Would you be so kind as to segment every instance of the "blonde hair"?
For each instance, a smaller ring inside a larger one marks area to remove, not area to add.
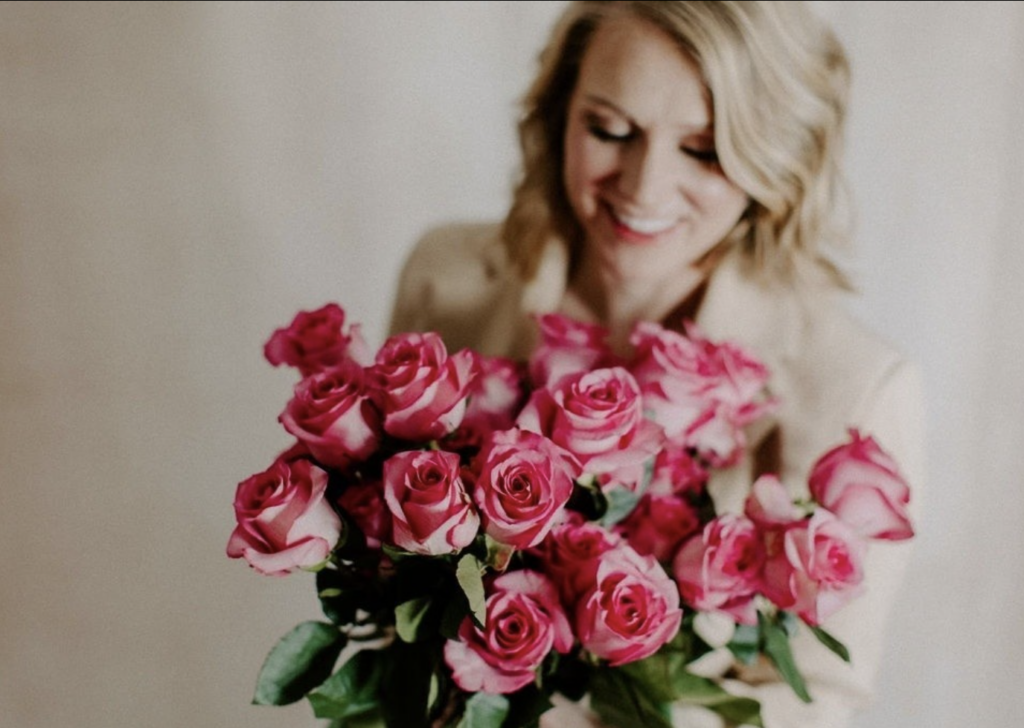
[[[717,250],[736,244],[758,263],[759,270],[788,274],[816,269],[836,285],[849,288],[846,278],[822,251],[825,246],[846,243],[848,220],[847,195],[840,167],[849,79],[849,65],[838,39],[802,2],[653,0],[604,2],[590,0],[572,2],[557,23],[541,56],[539,72],[525,97],[518,129],[524,168],[501,232],[511,261],[527,279],[535,274],[542,249],[554,237],[575,252],[584,237],[567,199],[562,180],[563,150],[568,108],[584,55],[596,28],[604,21],[624,15],[642,18],[667,32],[701,69],[712,102],[716,148],[725,175],[747,193],[752,203]]]

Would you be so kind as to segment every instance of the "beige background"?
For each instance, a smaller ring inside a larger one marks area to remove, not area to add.
[[[262,342],[298,310],[336,299],[379,345],[400,259],[424,227],[447,218],[495,218],[503,209],[515,160],[513,109],[558,3],[0,3],[0,613],[0,727],[9,728],[144,726],[203,728],[313,726],[308,704],[275,710],[249,707],[255,673],[271,644],[298,621],[320,617],[309,576],[266,579],[224,556],[235,483],[266,466],[288,439],[275,422],[293,378],[261,360]],[[1022,325],[1024,257],[1024,4],[988,2],[819,3],[849,46],[856,74],[850,172],[860,204],[859,255],[851,261],[863,285],[856,311],[924,363],[930,395],[931,475],[914,570],[897,613],[878,706],[859,725],[943,728],[1016,724],[1015,698],[1022,683],[1024,538]]]

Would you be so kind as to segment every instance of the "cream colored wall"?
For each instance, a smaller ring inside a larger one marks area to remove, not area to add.
[[[319,617],[310,577],[263,578],[224,556],[235,483],[262,468],[288,440],[275,422],[293,378],[261,360],[261,343],[297,310],[335,299],[380,343],[401,256],[425,226],[452,217],[495,217],[502,209],[514,165],[513,108],[557,3],[46,3],[0,3],[0,553],[0,727],[9,728],[312,726],[310,708],[262,709],[248,706],[258,665],[273,641],[297,622]],[[863,315],[923,360],[932,396],[933,471],[917,563],[898,616],[880,704],[862,726],[1013,725],[1006,701],[1022,680],[1022,621],[1004,605],[1020,602],[1024,544],[1020,528],[1022,357],[1022,137],[1024,6],[1018,3],[818,3],[848,41],[858,73],[851,161],[862,216]]]

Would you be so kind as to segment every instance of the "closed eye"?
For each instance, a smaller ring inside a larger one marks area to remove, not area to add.
[[[609,131],[604,127],[598,124],[592,123],[587,126],[590,134],[599,141],[611,143],[620,143],[630,141],[634,136],[634,131],[629,131],[622,134],[616,134]]]
[[[718,164],[719,158],[716,150],[712,149],[708,150],[697,149],[689,147],[682,147],[681,151],[685,154],[701,162],[709,165]]]

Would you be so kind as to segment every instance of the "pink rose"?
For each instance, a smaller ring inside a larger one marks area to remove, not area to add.
[[[688,494],[699,495],[704,492],[708,478],[708,473],[690,453],[689,449],[675,443],[666,443],[665,447],[656,456],[651,480],[647,492],[657,495],[683,495]]]
[[[484,629],[477,628],[467,616],[459,628],[459,639],[446,641],[443,658],[453,672],[452,679],[463,691],[499,694],[511,693],[535,681],[538,669],[552,649],[564,654],[572,648],[573,638],[569,622],[559,602],[554,585],[542,574],[527,570],[519,570],[504,574],[491,583],[486,603],[486,617]]]
[[[597,569],[601,555],[623,543],[621,536],[593,523],[584,521],[581,516],[570,512],[566,522],[555,527],[541,543],[531,551],[541,560],[543,570],[557,584],[564,604],[573,605],[583,593],[593,588],[596,583]]]
[[[806,514],[793,501],[792,497],[776,475],[766,474],[761,476],[755,481],[745,502],[744,514],[762,530],[784,528],[803,519]]]
[[[715,343],[704,337],[694,324],[687,323],[687,337],[650,322],[639,322],[630,336],[636,353],[631,368],[643,392],[646,407],[653,413],[654,420],[663,426],[668,437],[695,447],[715,465],[724,467],[735,463],[745,446],[743,427],[772,409],[775,404],[764,395],[769,374],[767,367],[733,342]]]
[[[506,358],[476,355],[480,373],[470,388],[467,408],[460,427],[453,439],[453,444],[459,447],[472,446],[478,448],[490,432],[510,429],[514,424],[516,416],[526,397],[525,371],[522,364]],[[446,447],[452,446],[445,442]]]
[[[294,388],[294,395],[279,418],[284,428],[302,442],[319,462],[327,466],[343,469],[353,462],[365,460],[379,448],[381,433],[381,414],[367,383],[363,369],[353,362],[347,361],[336,367],[316,373],[300,381]]]
[[[468,395],[478,372],[476,358],[470,350],[463,350],[450,357],[440,336],[432,332],[422,334],[404,333],[390,337],[378,352],[371,371],[383,395],[385,417],[384,430],[395,438],[416,441],[439,439],[459,427],[466,411]]]
[[[543,539],[554,525],[562,519],[564,508],[573,491],[574,481],[582,470],[573,456],[544,436],[535,433],[514,429],[492,434],[477,459],[478,471],[473,490],[473,496],[482,516],[485,532],[495,540],[521,549],[535,545]]]
[[[749,519],[733,514],[725,514],[710,521],[702,531],[684,543],[673,561],[673,570],[682,596],[686,603],[701,611],[723,611],[743,624],[756,624],[756,610],[753,603],[753,597],[759,589],[761,572],[765,557],[765,548],[759,531]]]
[[[615,527],[616,532],[622,534],[633,548],[642,555],[651,555],[661,562],[669,561],[675,554],[682,541],[697,531],[701,525],[697,511],[684,500],[676,496],[659,496],[647,492],[640,499],[633,511]]]
[[[911,538],[914,534],[908,513],[910,490],[893,459],[869,436],[863,436],[855,429],[850,429],[850,441],[833,449],[820,458],[812,469],[809,480],[810,492],[816,501],[839,517],[863,537],[895,541]]]
[[[576,630],[583,647],[595,656],[609,661],[612,667],[647,658],[675,636],[680,626],[682,617],[677,587],[654,557],[642,557],[626,544],[604,553],[600,558],[594,587],[582,596],[576,607]]]
[[[390,540],[391,526],[391,516],[384,502],[382,482],[355,482],[346,486],[337,501],[342,510],[352,519],[365,536],[367,546],[372,549],[379,549],[384,541]]]
[[[371,358],[358,326],[353,324],[348,333],[344,333],[345,313],[338,304],[330,303],[312,312],[300,311],[288,327],[277,329],[264,346],[264,354],[267,360],[276,367],[284,364],[298,368],[303,378],[318,371],[336,366],[346,360],[352,360],[361,365],[368,364]]]
[[[644,418],[639,388],[634,378],[622,367],[611,367],[564,377],[554,389],[536,390],[516,421],[521,428],[543,434],[577,457],[588,474],[607,473],[638,464],[654,455],[664,440],[661,428]]]
[[[403,451],[391,456],[384,464],[384,500],[392,516],[392,540],[397,546],[411,552],[427,555],[440,555],[459,551],[473,541],[479,529],[479,517],[473,508],[460,474],[459,456],[441,451]]]
[[[304,459],[290,459],[287,453],[279,457],[267,470],[238,483],[234,505],[237,524],[227,543],[227,555],[232,558],[242,557],[257,571],[266,575],[283,576],[296,568],[313,569],[326,561],[340,538],[342,527],[341,520],[325,498],[328,477],[326,472]]]
[[[530,379],[536,388],[554,386],[565,376],[614,365],[618,362],[607,343],[608,331],[602,326],[582,323],[560,314],[552,313],[537,316],[540,340],[530,357],[528,366]]]
[[[764,569],[763,594],[782,609],[795,612],[809,624],[818,625],[862,592],[864,543],[853,530],[825,509],[818,509],[811,517],[769,537],[769,556]]]

